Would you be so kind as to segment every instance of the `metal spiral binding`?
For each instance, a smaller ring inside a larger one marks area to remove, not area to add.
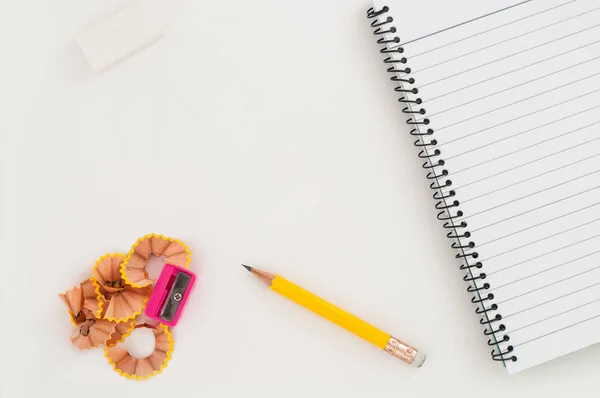
[[[443,227],[449,231],[446,236],[454,241],[450,247],[459,251],[455,258],[464,259],[465,263],[459,267],[468,273],[462,279],[470,284],[466,291],[475,294],[470,301],[477,305],[476,314],[481,315],[480,324],[485,325],[484,335],[493,337],[487,341],[489,346],[496,346],[490,354],[494,361],[517,361],[513,346],[508,346],[503,352],[497,344],[509,341],[510,337],[506,334],[499,340],[495,335],[506,330],[506,326],[501,323],[502,317],[499,313],[492,317],[488,316],[488,311],[498,311],[498,305],[493,303],[494,297],[493,293],[484,294],[492,287],[486,282],[478,287],[474,281],[486,279],[486,273],[477,271],[484,269],[482,262],[469,263],[469,258],[478,259],[477,251],[466,253],[464,249],[473,249],[476,245],[473,241],[461,242],[461,239],[469,239],[471,235],[465,221],[455,222],[456,219],[463,216],[463,212],[457,209],[461,203],[457,200],[449,200],[457,195],[453,189],[445,193],[441,190],[452,186],[452,181],[449,177],[449,171],[443,167],[446,163],[441,157],[441,150],[436,147],[438,143],[434,136],[434,129],[428,128],[422,133],[422,126],[430,125],[430,120],[426,118],[419,121],[410,116],[406,122],[413,127],[409,134],[418,138],[413,144],[421,149],[417,157],[425,160],[421,167],[428,171],[426,178],[431,181],[430,188],[435,191],[433,197],[437,202],[434,207],[439,211],[437,219],[444,222]],[[378,11],[371,7],[367,12],[367,18],[372,20],[373,35],[379,36],[377,43],[384,46],[379,50],[383,54],[390,54],[383,62],[390,65],[386,71],[394,75],[389,79],[399,84],[393,89],[402,95],[397,101],[406,105],[401,112],[410,115],[426,115],[426,110],[420,106],[423,102],[421,98],[411,100],[405,97],[404,93],[418,94],[419,90],[414,85],[416,80],[411,77],[411,68],[406,65],[408,61],[406,57],[393,58],[393,53],[401,54],[405,51],[402,47],[388,48],[388,43],[400,43],[400,38],[395,35],[391,38],[384,36],[396,33],[397,29],[393,25],[393,16],[382,17],[389,12],[389,7],[385,6]],[[456,208],[454,215],[451,210]]]

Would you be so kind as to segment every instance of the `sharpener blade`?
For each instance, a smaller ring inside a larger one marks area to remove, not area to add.
[[[182,272],[180,272],[176,277],[168,296],[163,306],[160,313],[160,318],[166,321],[172,321],[174,318],[181,303],[191,279],[191,276]]]

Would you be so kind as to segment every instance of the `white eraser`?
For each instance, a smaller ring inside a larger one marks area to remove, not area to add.
[[[426,355],[420,351],[418,351],[417,355],[413,361],[412,364],[417,367],[421,367],[425,361],[426,359]]]
[[[132,4],[87,28],[77,37],[76,41],[90,65],[94,71],[101,71],[144,48],[156,41],[164,34],[166,28],[152,0],[135,0]]]

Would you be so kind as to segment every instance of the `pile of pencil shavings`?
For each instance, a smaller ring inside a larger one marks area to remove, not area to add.
[[[149,279],[145,268],[150,256],[162,257],[165,264],[173,264],[188,269],[192,254],[183,241],[155,234],[151,234],[138,239],[128,254],[106,254],[98,259],[92,269],[91,277],[59,296],[68,308],[70,319],[74,326],[70,339],[74,347],[83,350],[104,346],[105,356],[116,372],[125,377],[137,380],[144,380],[162,372],[171,358],[174,342],[168,326],[161,323],[151,324],[146,322],[137,324],[151,294],[153,280]],[[145,358],[138,359],[131,356],[127,350],[119,347],[135,328],[150,328],[155,337],[155,348],[152,354]]]

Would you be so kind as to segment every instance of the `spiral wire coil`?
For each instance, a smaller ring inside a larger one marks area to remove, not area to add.
[[[460,202],[454,199],[456,193],[453,189],[444,193],[441,189],[451,187],[452,183],[440,149],[436,148],[438,144],[433,129],[427,127],[430,123],[429,119],[416,120],[412,115],[426,115],[426,111],[422,106],[423,101],[420,97],[412,100],[406,97],[407,92],[414,95],[419,93],[415,80],[411,75],[411,68],[407,66],[408,61],[406,57],[400,56],[395,59],[394,54],[402,54],[405,50],[400,46],[389,48],[390,43],[400,43],[400,39],[397,35],[390,38],[389,34],[395,34],[397,30],[393,25],[394,20],[391,15],[386,15],[389,11],[389,7],[385,6],[378,11],[371,7],[367,12],[367,18],[372,20],[373,35],[380,36],[376,41],[381,46],[380,53],[389,55],[383,61],[388,65],[387,72],[393,74],[389,79],[399,84],[393,89],[402,95],[397,101],[404,104],[403,113],[411,116],[406,121],[412,128],[410,134],[418,139],[413,143],[420,151],[417,156],[425,162],[421,165],[427,172],[426,178],[430,181],[430,189],[434,190],[433,197],[436,201],[437,219],[443,222],[443,226],[448,232],[446,236],[453,241],[451,247],[459,252],[455,257],[464,261],[459,270],[467,271],[462,280],[470,283],[466,291],[474,294],[470,301],[477,305],[476,314],[481,315],[480,324],[485,326],[484,335],[490,336],[487,345],[495,348],[491,351],[491,358],[496,361],[517,361],[513,346],[509,346],[502,352],[498,343],[508,342],[511,336],[504,334],[500,340],[495,335],[506,330],[506,326],[501,323],[503,317],[498,313],[492,317],[488,316],[490,311],[498,312],[498,305],[494,302],[494,293],[485,293],[492,288],[487,281],[477,286],[476,281],[486,280],[487,275],[483,270],[484,266],[481,261],[476,261],[479,255],[475,250],[466,254],[465,249],[472,249],[476,247],[475,242],[468,240],[471,236],[465,221],[457,222],[456,219],[463,216],[463,212],[459,210]]]

